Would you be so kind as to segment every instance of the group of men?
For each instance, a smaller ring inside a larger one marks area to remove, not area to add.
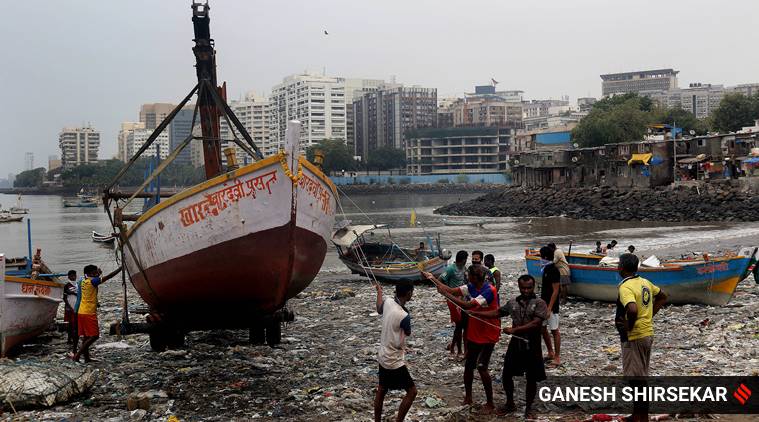
[[[83,268],[84,276],[78,280],[76,270],[70,270],[67,275],[68,280],[64,287],[64,321],[68,323],[68,343],[72,345],[71,359],[78,363],[83,356],[85,363],[94,361],[90,354],[90,347],[99,337],[99,327],[97,315],[97,306],[98,286],[113,277],[121,271],[120,267],[108,275],[103,276],[101,269],[94,265],[88,265]],[[79,349],[79,337],[83,337],[81,347]]]
[[[463,338],[464,384],[465,388],[463,405],[473,404],[472,389],[475,369],[479,374],[487,400],[482,409],[484,413],[506,414],[516,411],[513,376],[526,376],[525,418],[534,417],[532,406],[537,390],[537,383],[546,379],[545,364],[560,366],[559,308],[570,281],[570,269],[563,252],[552,243],[540,248],[541,263],[543,267],[540,298],[535,294],[536,280],[527,273],[518,277],[519,295],[501,305],[498,294],[501,284],[501,274],[492,255],[485,255],[480,251],[473,251],[471,265],[466,267],[468,252],[459,250],[454,261],[439,278],[423,271],[423,276],[432,282],[448,304],[454,328],[453,339],[447,348],[461,358]],[[619,272],[623,279],[620,284],[615,323],[622,342],[623,375],[628,376],[647,376],[653,335],[652,319],[667,299],[664,293],[647,280],[637,275],[639,259],[631,253],[624,253],[619,259]],[[405,338],[411,334],[411,318],[406,305],[413,295],[413,283],[397,283],[395,296],[392,300],[383,296],[381,286],[377,283],[377,312],[382,315],[382,330],[379,357],[379,381],[374,406],[375,420],[381,421],[383,402],[388,390],[398,389],[407,391],[398,410],[397,420],[403,421],[418,392],[404,360]],[[496,410],[493,399],[492,379],[489,372],[489,361],[502,332],[510,337],[503,364],[502,382],[507,401],[504,407]],[[511,316],[512,326],[501,329],[500,317]],[[547,347],[547,356],[542,355],[541,336]]]

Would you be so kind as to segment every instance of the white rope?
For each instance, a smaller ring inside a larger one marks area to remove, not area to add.
[[[454,302],[450,298],[445,297],[446,300],[452,304],[462,312],[467,314],[471,318],[475,319],[483,323],[492,327],[497,328],[501,331],[500,325],[496,325],[489,322],[485,320],[475,316],[471,314],[471,312],[463,308]],[[512,334],[504,333],[503,334],[512,336],[512,337],[523,341],[528,343],[528,339]]]
[[[462,312],[466,313],[470,317],[492,327],[497,328],[501,331],[501,327],[473,315],[468,311],[446,297],[445,299],[452,304]],[[365,271],[368,269],[371,276],[369,282],[375,284],[379,284],[372,270],[365,253],[359,245],[356,249],[361,253],[360,260],[366,262]],[[360,213],[364,215],[372,224],[376,226],[376,223],[338,186],[335,187],[358,209]],[[343,217],[345,220],[346,216],[339,197],[337,199],[338,206]],[[528,339],[512,334],[502,333],[523,341],[528,343]],[[420,268],[420,274],[422,271]]]
[[[369,263],[368,258],[359,244],[354,250],[358,250],[360,253],[359,260],[360,260],[359,264],[364,267],[365,274],[368,269],[368,276],[370,284],[378,285],[379,283]],[[344,220],[346,219],[346,215],[338,194],[336,200],[339,208]],[[343,193],[346,197],[353,202],[344,192]],[[363,213],[359,207],[354,203],[355,206]],[[358,235],[354,229],[353,233],[356,234],[357,239]],[[365,261],[366,265],[363,265]]]
[[[338,186],[336,186],[339,192],[349,200],[358,211],[362,214],[368,219],[370,223],[376,226],[377,225],[352,199]],[[398,249],[411,261],[415,261],[409,256],[406,253],[400,246],[396,244],[388,227],[388,235],[393,245],[398,246]],[[345,219],[345,214],[338,198],[338,203],[342,211],[343,216]]]

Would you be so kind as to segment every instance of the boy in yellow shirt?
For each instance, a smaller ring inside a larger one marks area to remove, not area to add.
[[[94,265],[88,265],[84,267],[85,277],[79,281],[78,295],[75,310],[77,314],[77,323],[78,335],[83,338],[81,349],[72,356],[73,361],[79,362],[80,357],[84,356],[85,362],[92,362],[89,352],[89,348],[99,337],[99,329],[97,315],[97,304],[98,286],[116,275],[121,271],[121,267],[106,276],[102,276],[102,270]]]

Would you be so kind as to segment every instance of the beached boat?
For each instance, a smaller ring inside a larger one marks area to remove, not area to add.
[[[94,242],[99,243],[109,244],[113,245],[114,244],[117,237],[118,236],[114,234],[108,235],[104,235],[99,233],[95,231],[92,231],[91,237]]]
[[[149,193],[144,189],[193,138],[191,134],[155,170],[134,193],[125,194],[114,189],[134,160],[130,161],[104,191],[105,206],[112,211],[114,229],[124,241],[122,253],[132,284],[149,307],[150,339],[154,350],[182,342],[186,331],[221,328],[250,328],[251,340],[256,341],[264,331],[268,344],[278,344],[281,334],[280,322],[292,320],[292,314],[285,302],[305,289],[316,276],[324,260],[331,235],[337,203],[336,187],[323,172],[300,155],[300,121],[288,121],[283,151],[265,158],[224,100],[224,87],[217,87],[214,43],[210,36],[208,6],[193,2],[194,46],[198,83],[189,94],[158,126],[134,157],[139,157],[197,92],[196,113],[199,117],[203,144],[206,181],[169,196],[157,190]],[[244,139],[233,140],[257,161],[238,167],[233,152],[227,151],[227,169],[221,164],[220,119],[226,119]],[[126,214],[124,210],[136,196],[152,198],[152,206],[139,214]],[[126,322],[119,330],[130,329]]]
[[[443,273],[451,256],[450,252],[438,246],[435,251],[428,251],[424,259],[418,260],[414,250],[400,247],[394,243],[383,243],[367,241],[363,234],[387,227],[383,225],[360,225],[354,226],[348,225],[336,231],[331,240],[338,250],[339,258],[353,273],[382,281],[395,282],[406,280],[411,281],[424,281],[421,271],[431,272],[438,277]]]
[[[48,275],[52,272],[41,261],[33,266],[28,265],[26,259],[5,260],[4,256],[0,253],[0,357],[4,357],[15,346],[37,336],[51,326],[55,319],[59,305],[62,301],[63,293],[63,285],[56,276]],[[32,272],[37,273],[33,277]]]
[[[708,259],[674,260],[663,261],[659,267],[639,267],[639,274],[664,290],[668,296],[668,303],[687,304],[723,305],[729,302],[738,283],[747,277],[757,249],[748,249],[736,255],[715,256],[707,256]],[[594,300],[613,302],[617,301],[617,288],[621,280],[617,267],[599,265],[602,256],[586,254],[569,254],[567,258],[570,265],[572,282],[568,294]],[[534,250],[527,250],[525,256],[528,273],[540,281],[542,270],[539,257]]]

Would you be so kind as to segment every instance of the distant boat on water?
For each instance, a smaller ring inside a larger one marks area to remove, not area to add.
[[[19,215],[20,214],[27,214],[29,213],[29,209],[24,207],[23,208],[21,195],[19,194],[17,198],[17,202],[16,205],[10,208],[10,213],[13,214]]]
[[[668,297],[668,302],[678,304],[701,304],[721,306],[727,304],[732,297],[738,283],[747,277],[756,260],[757,248],[747,248],[736,254],[729,254],[721,256],[709,256],[687,260],[670,260],[662,261],[660,266],[652,267],[641,266],[638,271],[640,275],[664,290]],[[618,286],[621,281],[617,266],[600,266],[601,255],[571,253],[566,255],[571,271],[571,282],[568,294],[594,300],[616,303],[618,292]],[[529,274],[539,281],[543,278],[539,254],[534,250],[528,249],[525,253],[526,266]]]
[[[93,242],[113,245],[115,242],[117,236],[113,234],[107,235],[101,234],[95,231],[92,231],[91,237],[92,237]]]
[[[98,206],[97,202],[93,199],[88,197],[82,197],[74,199],[63,199],[63,206],[67,208],[71,207],[86,208],[94,208]]]
[[[482,227],[486,224],[487,220],[471,220],[461,219],[453,220],[445,218],[442,221],[444,225],[449,226],[473,226]]]
[[[0,223],[19,222],[23,220],[24,216],[22,215],[14,215],[12,214],[8,211],[0,211]]]

